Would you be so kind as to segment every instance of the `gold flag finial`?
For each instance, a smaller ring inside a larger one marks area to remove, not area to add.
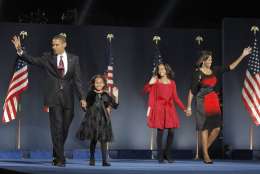
[[[256,32],[260,31],[259,30],[258,26],[255,25],[251,27],[251,31],[255,32],[254,33],[255,36]]]
[[[158,43],[161,39],[160,36],[156,35],[153,37],[153,40],[157,45]]]
[[[27,31],[22,31],[21,30],[20,35],[22,38],[23,39],[28,36],[28,35]]]
[[[199,35],[199,36],[196,37],[195,40],[198,44],[199,45],[204,41],[203,37]]]
[[[107,35],[107,39],[108,39],[110,43],[111,41],[114,37],[115,36],[111,33],[108,33]]]

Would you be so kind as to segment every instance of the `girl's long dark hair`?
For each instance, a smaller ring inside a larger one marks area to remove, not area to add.
[[[164,63],[159,63],[156,67],[154,74],[155,76],[156,74],[158,78],[162,78],[161,77],[159,73],[159,66],[162,65],[165,67],[167,78],[172,79],[174,78],[174,73],[172,69],[169,65],[170,64]]]

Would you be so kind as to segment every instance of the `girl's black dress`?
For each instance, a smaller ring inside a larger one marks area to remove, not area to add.
[[[102,142],[108,142],[112,141],[113,137],[111,121],[111,119],[110,115],[107,110],[108,107],[111,107],[115,109],[119,106],[118,105],[112,97],[105,92],[101,93],[97,93],[94,91],[90,91],[87,96],[87,99],[86,99],[88,107],[84,118],[77,133],[77,137],[81,140],[94,140]]]

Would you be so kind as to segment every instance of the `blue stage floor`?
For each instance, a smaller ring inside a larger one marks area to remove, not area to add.
[[[56,167],[52,166],[50,160],[35,160],[30,159],[18,160],[5,160],[1,159],[0,162],[0,173],[22,173],[45,174],[55,173],[78,174],[138,174],[172,174],[176,173],[181,174],[243,174],[260,174],[260,161],[229,161],[219,160],[214,162],[214,164],[210,165],[203,164],[201,161],[193,161],[189,160],[185,161],[181,161],[177,160],[175,163],[169,164],[159,164],[154,160],[111,160],[112,167],[105,167],[101,166],[101,161],[97,161],[96,166],[89,166],[88,161],[82,160],[68,160],[66,167]]]

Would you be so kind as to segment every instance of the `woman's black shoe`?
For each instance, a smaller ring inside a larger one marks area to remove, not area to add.
[[[160,159],[159,158],[158,163],[162,164],[167,163],[163,160],[165,159]]]
[[[174,163],[174,159],[173,161],[169,156],[165,155],[164,154],[164,159],[168,161],[168,163]]]
[[[52,162],[52,165],[56,166],[58,162],[58,161],[55,157]]]
[[[65,167],[66,166],[64,162],[58,162],[55,166],[61,167]]]
[[[105,166],[111,166],[111,164],[109,162],[105,161],[103,161],[102,165]]]
[[[169,162],[167,163],[174,163],[174,160],[170,159],[165,159]]]
[[[54,160],[53,158],[52,164],[53,166],[64,167],[65,167],[65,161],[60,161],[55,158]]]
[[[207,164],[213,164],[213,161],[207,161],[203,160],[204,163]]]
[[[95,159],[90,159],[89,164],[91,166],[95,166]]]

